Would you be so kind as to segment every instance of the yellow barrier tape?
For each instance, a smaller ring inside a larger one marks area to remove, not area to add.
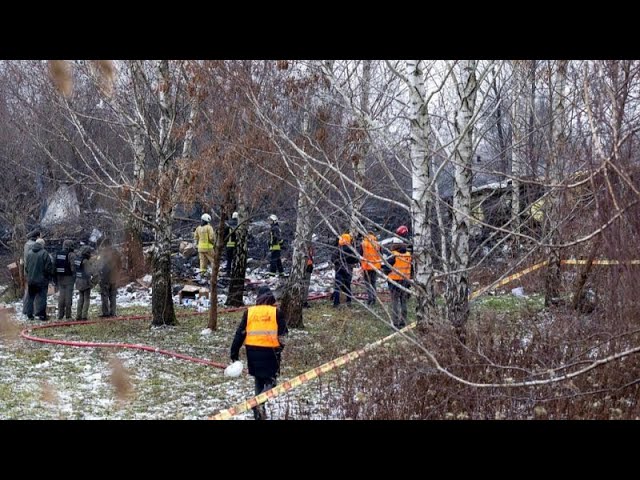
[[[625,261],[613,260],[594,260],[592,263],[595,265],[620,265],[624,264],[633,265],[640,265],[640,260],[629,260]],[[587,263],[587,260],[566,259],[568,260],[561,260],[562,264],[578,265],[583,265]]]
[[[212,420],[227,420],[254,407],[291,390],[340,366],[344,365],[361,356],[368,351],[396,337],[399,333],[407,331],[415,327],[417,322],[413,322],[397,332],[374,342],[356,351],[351,352],[335,359],[284,382],[270,390],[260,394],[234,406],[220,412],[208,419]]]
[[[361,356],[368,351],[394,338],[403,332],[408,331],[416,326],[415,321],[397,332],[374,342],[356,351],[344,355],[286,381],[270,390],[249,399],[209,417],[210,420],[227,420],[238,414],[242,413],[267,401],[277,397],[320,376]],[[549,261],[543,261],[505,278],[496,283],[477,291],[470,295],[469,299],[471,300],[485,293],[489,290],[503,286],[527,274],[537,270],[547,265]],[[615,260],[594,260],[592,264],[601,265],[614,265],[623,264],[640,265],[640,260],[619,261]],[[578,265],[586,264],[587,260],[566,259],[568,260],[561,260],[561,264]]]

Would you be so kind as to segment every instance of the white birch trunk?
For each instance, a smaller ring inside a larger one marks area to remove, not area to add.
[[[447,306],[446,312],[449,321],[461,333],[469,315],[469,281],[468,277],[469,259],[469,225],[471,217],[472,156],[473,152],[473,127],[472,120],[474,113],[477,88],[476,73],[477,61],[466,60],[459,63],[460,69],[457,91],[460,101],[460,106],[456,115],[455,128],[458,139],[458,145],[454,154],[455,163],[452,228],[449,268],[449,272],[445,297]]]
[[[513,77],[514,82],[512,110],[512,130],[513,134],[512,145],[512,163],[511,167],[512,183],[511,224],[511,230],[516,233],[520,233],[520,227],[521,197],[520,193],[521,183],[520,178],[524,171],[526,148],[527,114],[527,107],[528,101],[526,97],[526,89],[527,85],[526,78],[527,74],[526,61],[515,61],[513,64]],[[515,235],[514,242],[517,246],[519,242],[519,237]]]
[[[369,101],[369,96],[371,85],[371,78],[372,60],[363,60],[360,105],[361,114],[358,124],[357,140],[356,147],[352,160],[355,182],[364,189],[366,176],[366,158],[370,149],[366,120],[370,116]],[[352,198],[351,213],[350,230],[353,236],[358,232],[358,228],[359,223],[358,219],[365,201],[366,197],[362,190],[356,189]]]
[[[156,204],[156,238],[153,262],[152,295],[152,325],[172,325],[177,323],[172,298],[171,271],[171,243],[174,199],[173,198],[173,189],[175,173],[175,166],[172,158],[173,152],[171,137],[171,127],[174,114],[170,94],[171,81],[168,61],[163,60],[158,63],[159,82],[158,89],[158,101],[160,109],[159,134],[157,150],[158,156],[158,198]]]
[[[312,190],[310,182],[308,165],[304,164],[302,171],[302,182],[299,182],[299,189],[297,203],[297,209],[296,226],[290,274],[281,303],[280,308],[289,327],[296,328],[304,328],[303,317],[303,306],[306,300],[305,296],[308,290],[304,288],[305,282],[305,274],[307,247],[311,241],[312,233],[311,220],[311,208],[309,194]]]
[[[557,64],[553,89],[552,116],[552,140],[548,166],[547,176],[553,183],[557,183],[563,174],[566,133],[565,129],[566,121],[565,106],[567,66],[567,61],[560,60]],[[561,282],[561,261],[559,248],[547,247],[545,252],[548,260],[548,266],[545,279],[545,306],[549,306],[559,297]],[[553,190],[545,203],[544,216],[545,225],[549,230],[549,244],[558,244],[560,239],[559,224],[559,208],[561,196],[559,191]]]
[[[132,62],[130,66],[132,78],[135,86],[132,93],[135,97],[134,107],[136,111],[134,116],[136,120],[133,124],[133,180],[134,192],[131,202],[131,215],[128,215],[126,225],[126,248],[127,270],[130,276],[130,280],[134,280],[142,275],[146,269],[144,262],[142,243],[142,235],[143,227],[140,219],[143,214],[142,201],[137,192],[144,190],[145,170],[145,123],[142,97],[140,92],[143,90],[144,80],[139,62]]]
[[[424,327],[427,322],[431,322],[435,314],[435,294],[433,286],[433,272],[431,252],[431,232],[430,221],[432,200],[430,190],[430,171],[431,159],[429,153],[429,123],[423,74],[419,60],[408,60],[407,66],[410,89],[410,147],[412,182],[412,194],[411,211],[413,222],[412,228],[413,232],[414,292],[417,301],[416,308],[416,319]]]

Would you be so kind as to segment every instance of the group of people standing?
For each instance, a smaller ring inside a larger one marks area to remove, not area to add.
[[[403,225],[396,229],[396,240],[391,243],[389,248],[382,248],[375,233],[370,230],[357,245],[353,245],[352,236],[348,233],[344,233],[337,238],[337,247],[332,256],[335,273],[335,285],[332,299],[334,308],[339,306],[341,293],[345,295],[345,304],[350,305],[352,301],[351,285],[353,274],[353,269],[359,262],[362,269],[367,296],[366,304],[370,306],[376,304],[376,284],[378,273],[382,272],[387,275],[392,305],[392,320],[395,327],[400,328],[406,327],[407,315],[407,303],[409,295],[410,280],[412,276],[412,258],[408,236],[408,228]]]
[[[217,236],[211,225],[211,216],[206,213],[201,216],[201,224],[194,230],[194,242],[197,247],[199,258],[199,275],[202,279],[206,275],[210,264],[213,268],[214,250],[218,242]],[[281,252],[284,242],[277,216],[273,214],[268,217],[270,224],[268,247],[270,254],[269,276],[285,276],[281,258]],[[226,262],[225,271],[227,276],[231,276],[232,266],[236,255],[238,222],[238,212],[233,212],[232,217],[225,223],[224,240]]]
[[[47,308],[47,296],[49,284],[53,283],[58,294],[57,318],[72,320],[72,311],[73,291],[75,286],[78,292],[78,300],[75,321],[87,320],[90,303],[90,291],[96,284],[100,284],[101,304],[101,317],[116,316],[116,294],[122,263],[121,257],[108,238],[103,239],[97,258],[93,258],[93,249],[88,245],[81,244],[77,249],[74,241],[69,239],[63,241],[62,248],[52,256],[45,248],[45,241],[37,230],[30,233],[24,247],[24,269],[26,282],[25,295],[23,299],[23,312],[30,321],[36,317],[42,321],[48,320]]]

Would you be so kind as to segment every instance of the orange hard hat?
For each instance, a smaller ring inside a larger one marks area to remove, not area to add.
[[[339,236],[339,246],[348,245],[350,245],[352,240],[351,236],[349,233],[345,233]]]

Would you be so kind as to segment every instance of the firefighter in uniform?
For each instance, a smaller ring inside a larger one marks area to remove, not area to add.
[[[231,361],[238,361],[241,346],[245,344],[247,360],[248,373],[255,377],[255,391],[256,395],[271,389],[276,386],[276,378],[279,373],[281,358],[281,353],[284,347],[284,337],[288,332],[285,320],[275,305],[275,299],[269,287],[263,286],[258,291],[258,295],[255,306],[251,306],[244,313],[240,323],[237,328],[230,352]],[[266,413],[263,404],[253,408],[254,416],[256,420],[266,419]]]
[[[279,225],[277,216],[273,214],[268,217],[271,223],[269,238],[270,261],[269,275],[273,276],[278,275],[283,276],[284,272],[281,257],[281,251],[284,241],[282,238],[281,230]]]
[[[226,270],[227,276],[231,276],[232,263],[234,258],[237,242],[236,230],[238,226],[238,212],[233,212],[232,217],[227,223],[226,228],[225,236],[226,242]]]
[[[201,216],[201,225],[197,227],[194,233],[194,241],[197,247],[199,255],[200,274],[202,277],[206,276],[208,264],[211,264],[212,268],[214,262],[213,253],[216,243],[215,238],[215,234],[211,225],[210,226],[211,216],[206,213]]]

